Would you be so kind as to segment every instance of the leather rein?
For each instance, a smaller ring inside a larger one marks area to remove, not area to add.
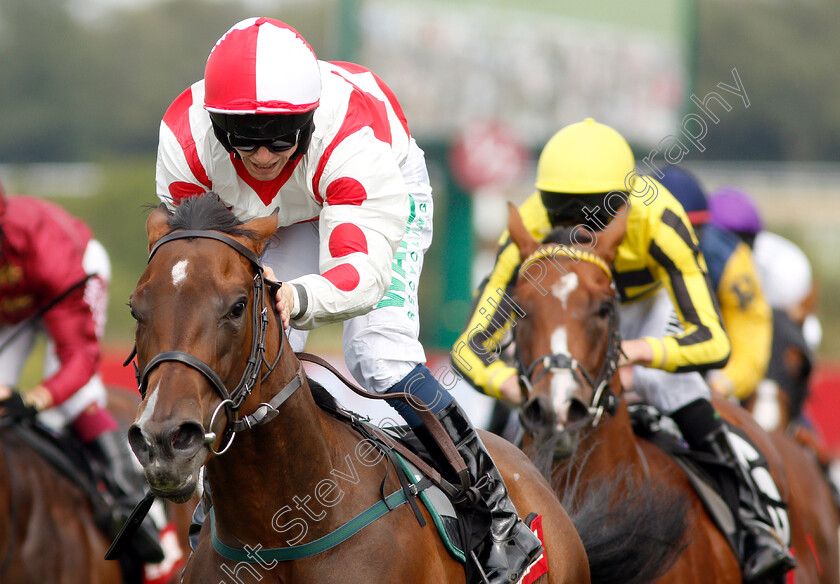
[[[265,356],[265,340],[269,317],[264,295],[266,283],[271,293],[275,291],[283,284],[264,279],[263,263],[252,251],[231,237],[220,232],[205,230],[184,230],[170,233],[160,238],[149,253],[148,264],[162,245],[174,240],[193,238],[211,239],[224,243],[249,260],[254,269],[254,280],[251,352],[243,375],[235,388],[230,392],[217,373],[203,361],[184,351],[172,350],[161,352],[150,360],[141,373],[135,360],[135,373],[141,398],[145,399],[148,377],[155,367],[164,362],[179,362],[198,371],[205,376],[222,400],[214,411],[205,434],[205,442],[214,454],[222,454],[229,449],[237,433],[270,421],[279,414],[278,408],[303,385],[306,376],[300,363],[295,375],[268,403],[261,403],[253,413],[239,418],[238,411],[255,386],[261,367],[265,365],[267,370],[260,380],[261,384],[273,372],[283,352],[286,335],[280,332],[280,346],[273,362],[269,364]],[[419,408],[416,412],[434,437],[457,476],[459,485],[447,491],[465,493],[469,497],[477,497],[471,490],[466,463],[437,417],[429,409]],[[299,359],[312,362],[328,369],[351,390],[363,397],[375,399],[398,399],[412,404],[414,399],[409,393],[397,392],[384,395],[375,394],[358,387],[346,379],[326,361],[316,356],[305,353],[296,353]],[[410,451],[402,446],[394,445],[396,449],[442,487],[447,486],[447,481]],[[211,428],[223,407],[227,420],[223,436],[223,448],[217,452],[212,446],[218,436]],[[123,366],[132,362],[137,353],[136,344]]]

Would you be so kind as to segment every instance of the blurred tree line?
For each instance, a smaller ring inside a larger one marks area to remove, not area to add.
[[[245,3],[236,1],[176,0],[152,3],[138,3],[138,7],[110,11],[95,18],[82,18],[72,0],[0,0],[0,163],[111,160],[139,154],[154,155],[160,119],[169,103],[186,87],[203,76],[205,60],[216,40],[234,23],[255,13]],[[263,14],[292,22],[316,48],[324,36],[324,3],[286,2],[288,9],[276,8]]]
[[[840,51],[837,44],[837,32],[840,25],[840,2],[792,0],[781,2],[734,2],[726,0],[693,0],[696,4],[696,36],[691,57],[695,91],[702,98],[703,92],[713,90],[719,81],[732,84],[731,68],[737,68],[751,102],[749,109],[737,108],[721,117],[721,123],[708,134],[706,159],[729,160],[800,160],[837,161],[840,147],[840,76],[833,73],[840,70]]]
[[[211,45],[231,24],[254,13],[253,7],[239,0],[163,0],[108,12],[96,18],[84,18],[80,11],[86,0],[0,0],[0,162],[104,160],[154,152],[159,121],[166,107],[187,85],[200,78]],[[696,93],[713,90],[719,81],[731,82],[731,69],[736,66],[752,103],[746,110],[735,107],[707,137],[705,159],[834,160],[840,147],[840,77],[829,73],[840,69],[840,51],[833,50],[840,13],[840,2],[728,2],[724,0],[693,0],[695,32],[689,58]],[[312,1],[286,0],[265,14],[288,21],[301,31],[323,59],[347,58],[336,53],[341,7],[360,5],[341,0]]]

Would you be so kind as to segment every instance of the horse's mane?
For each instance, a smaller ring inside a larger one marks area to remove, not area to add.
[[[314,400],[321,408],[330,411],[341,409],[337,401],[333,395],[327,391],[325,387],[319,382],[310,377],[307,376],[307,380]]]
[[[226,206],[217,193],[211,191],[200,195],[188,197],[182,200],[168,220],[169,227],[173,230],[213,230],[236,236],[241,236],[255,239],[256,235],[252,231],[242,228],[243,222],[236,217]]]

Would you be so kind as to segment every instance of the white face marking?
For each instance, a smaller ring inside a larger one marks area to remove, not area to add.
[[[551,290],[552,294],[560,300],[565,310],[567,301],[572,292],[578,287],[578,278],[576,273],[572,272],[567,274],[562,277],[552,286]]]
[[[158,396],[159,383],[158,383],[148,400],[142,414],[137,422],[137,424],[141,429],[151,418],[153,416]],[[147,388],[147,392],[152,391]]]
[[[558,419],[558,429],[562,429],[566,421],[567,413],[570,399],[577,386],[571,371],[568,369],[556,369],[551,372],[551,399],[552,407]],[[560,326],[551,334],[551,350],[553,354],[568,354],[567,331],[565,326]]]
[[[172,269],[172,281],[174,286],[178,287],[180,283],[186,279],[187,274],[188,260],[184,259],[175,264]]]

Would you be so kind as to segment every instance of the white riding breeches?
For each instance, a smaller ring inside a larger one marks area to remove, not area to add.
[[[0,383],[14,388],[18,385],[23,368],[32,351],[39,334],[44,333],[46,337],[46,347],[41,376],[46,379],[58,371],[61,366],[53,341],[46,332],[41,319],[29,322],[25,321],[18,325],[0,327],[0,346],[13,336],[15,337],[0,354]],[[84,269],[89,274],[97,274],[86,282],[84,292],[84,300],[90,307],[94,318],[97,337],[101,340],[105,324],[111,268],[108,256],[102,245],[97,240],[92,240],[88,243],[83,260]],[[70,423],[85,409],[91,404],[96,403],[104,407],[106,403],[106,388],[99,375],[95,375],[63,403],[39,413],[39,422],[57,431]]]
[[[661,370],[637,366],[633,366],[633,389],[644,399],[665,413],[670,414],[697,399],[710,399],[711,394],[707,384],[700,373],[671,373]],[[620,331],[623,339],[634,339],[642,337],[652,337],[657,338],[680,333],[682,329],[670,297],[665,289],[661,289],[651,296],[637,301],[620,304]]]
[[[419,340],[419,319],[418,290],[424,255],[431,243],[433,231],[433,204],[430,184],[422,150],[413,144],[409,156],[402,170],[410,196],[411,212],[404,237],[395,254],[392,264],[392,278],[390,288],[376,307],[368,313],[344,321],[342,341],[345,363],[357,382],[370,391],[382,393],[404,378],[416,365],[426,362],[425,352]],[[265,265],[271,267],[278,279],[284,281],[308,274],[319,273],[319,233],[317,221],[281,228],[272,236],[261,258]],[[308,335],[307,331],[292,329],[286,331],[294,351],[302,351]]]

